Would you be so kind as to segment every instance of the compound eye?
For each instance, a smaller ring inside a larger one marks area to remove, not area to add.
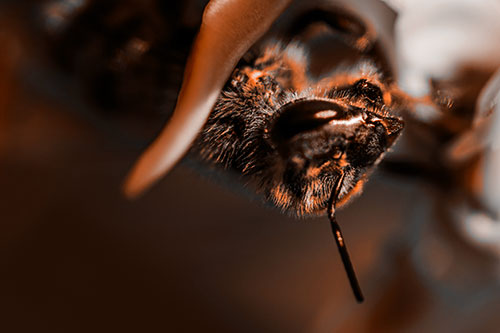
[[[377,86],[371,83],[364,79],[361,79],[355,83],[355,88],[358,94],[359,95],[363,96],[365,99],[371,103],[376,104],[381,103],[383,100],[383,95],[381,89]]]

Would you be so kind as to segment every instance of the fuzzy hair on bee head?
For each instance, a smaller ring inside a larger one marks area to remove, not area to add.
[[[351,66],[339,66],[320,78],[311,77],[308,72],[308,53],[297,41],[286,45],[275,40],[261,47],[256,58],[240,63],[225,86],[207,122],[191,150],[204,161],[216,167],[235,172],[271,202],[286,212],[299,216],[319,214],[325,210],[334,184],[342,172],[344,180],[339,192],[339,206],[359,193],[366,178],[394,141],[388,142],[389,132],[399,133],[403,123],[392,112],[396,102],[392,95],[392,84],[387,82],[371,60],[363,60]],[[300,105],[306,106],[311,103],[329,103],[334,107],[338,105],[345,110],[345,116],[352,122],[351,129],[345,128],[343,133],[333,135],[340,121],[331,120],[328,131],[323,125],[303,132],[299,131],[282,144],[288,147],[284,149],[272,139],[278,125],[286,117],[301,117],[302,111],[288,111]],[[367,125],[360,117],[375,117],[393,119],[397,128]]]

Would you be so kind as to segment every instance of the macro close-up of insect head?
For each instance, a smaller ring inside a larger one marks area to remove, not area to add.
[[[497,332],[500,324],[500,105],[500,2],[496,0],[193,0],[179,1],[137,0],[5,0],[0,3],[0,151],[0,332]]]

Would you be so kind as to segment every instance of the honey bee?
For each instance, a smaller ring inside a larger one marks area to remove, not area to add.
[[[165,131],[142,158],[127,181],[126,192],[135,197],[163,174],[189,149],[189,156],[200,160],[213,169],[236,174],[267,201],[288,214],[299,216],[328,214],[356,298],[361,301],[362,297],[334,211],[359,194],[372,171],[396,142],[403,129],[401,110],[407,107],[407,101],[393,80],[385,58],[381,56],[374,29],[348,10],[325,1],[307,5],[280,1],[269,5],[264,1],[209,1],[187,63],[183,87],[177,97],[183,67],[199,22],[186,26],[186,19],[174,14],[198,3],[192,0],[179,5],[166,5],[155,1],[129,2],[66,1],[44,1],[41,21],[45,26],[52,54],[63,68],[79,77],[87,91],[103,108],[137,110],[143,112],[168,109],[177,98],[177,106]],[[284,19],[282,14],[286,8],[292,8]],[[249,9],[256,15],[245,15]]]
[[[213,110],[192,149],[205,161],[239,173],[271,202],[283,210],[299,216],[324,213],[334,186],[339,178],[344,177],[339,189],[338,206],[342,205],[361,192],[362,187],[370,172],[400,135],[404,122],[395,114],[397,99],[374,64],[364,60],[352,66],[337,69],[314,82],[307,78],[307,58],[301,48],[295,44],[284,46],[273,44],[264,49],[252,63],[237,68],[223,90]]]
[[[401,101],[373,63],[364,60],[352,66],[338,69],[313,83],[307,77],[307,58],[300,47],[294,44],[284,46],[273,44],[264,49],[252,63],[238,67],[222,91],[205,125],[191,150],[206,162],[238,173],[269,201],[284,211],[299,216],[328,213],[337,242],[357,300],[361,302],[363,298],[350,262],[340,229],[335,219],[335,208],[344,204],[361,192],[364,183],[373,169],[400,136],[404,123],[396,113]]]

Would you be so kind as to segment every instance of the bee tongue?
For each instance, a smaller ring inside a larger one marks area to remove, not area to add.
[[[345,270],[348,278],[353,292],[356,299],[358,303],[362,303],[364,300],[361,289],[358,282],[353,266],[348,253],[344,238],[341,231],[340,227],[336,220],[335,211],[335,207],[337,199],[339,195],[340,190],[342,186],[344,176],[345,175],[341,174],[334,187],[330,198],[327,210],[327,214],[330,220],[332,230]]]

